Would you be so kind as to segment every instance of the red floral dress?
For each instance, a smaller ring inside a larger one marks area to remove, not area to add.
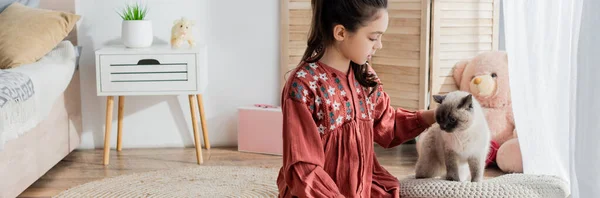
[[[280,170],[277,181],[280,197],[343,197],[399,197],[399,181],[379,164],[374,153],[374,142],[386,148],[394,147],[417,136],[429,126],[423,119],[420,112],[391,108],[389,96],[380,87],[369,97],[370,88],[362,87],[354,77],[352,70],[346,74],[322,63],[318,62],[303,65],[294,70],[285,87],[282,94],[283,128],[283,166]]]

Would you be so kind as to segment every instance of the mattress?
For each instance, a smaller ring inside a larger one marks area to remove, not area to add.
[[[69,41],[61,41],[54,49],[39,60],[34,63],[22,65],[17,67],[4,70],[7,71],[19,72],[24,74],[30,78],[33,84],[35,93],[33,97],[35,104],[35,125],[48,117],[53,106],[57,99],[63,94],[70,82],[76,69],[76,64],[78,56],[78,49]],[[13,133],[6,137],[9,137],[15,138],[22,135],[25,131],[10,131],[4,133]],[[2,150],[1,145],[2,145],[11,138],[2,140],[5,142],[0,142],[0,150]]]

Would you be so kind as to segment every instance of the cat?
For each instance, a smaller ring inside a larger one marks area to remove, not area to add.
[[[418,159],[416,165],[416,179],[432,178],[445,175],[445,180],[456,181],[466,181],[477,182],[482,181],[484,172],[486,158],[489,150],[490,138],[490,130],[486,121],[484,113],[479,103],[470,93],[462,91],[454,91],[444,95],[433,95],[434,101],[440,104],[435,112],[436,123],[420,135],[417,145]]]

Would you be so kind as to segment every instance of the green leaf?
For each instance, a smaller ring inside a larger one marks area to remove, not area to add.
[[[136,4],[126,5],[122,12],[118,13],[120,17],[124,20],[144,20],[147,14],[148,9],[146,5],[142,7],[138,2],[134,3]]]

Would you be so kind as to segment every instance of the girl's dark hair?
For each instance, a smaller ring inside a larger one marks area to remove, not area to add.
[[[387,0],[311,0],[313,13],[310,31],[307,43],[307,48],[302,58],[302,62],[310,63],[318,61],[324,54],[326,46],[331,45],[334,41],[332,30],[334,26],[339,24],[344,26],[344,28],[350,32],[356,32],[362,26],[366,26],[369,21],[373,19],[378,10],[387,8]],[[376,80],[374,74],[368,72],[368,64],[360,65],[351,61],[351,67],[358,82],[363,86],[373,88],[369,95],[373,93],[379,85]]]

